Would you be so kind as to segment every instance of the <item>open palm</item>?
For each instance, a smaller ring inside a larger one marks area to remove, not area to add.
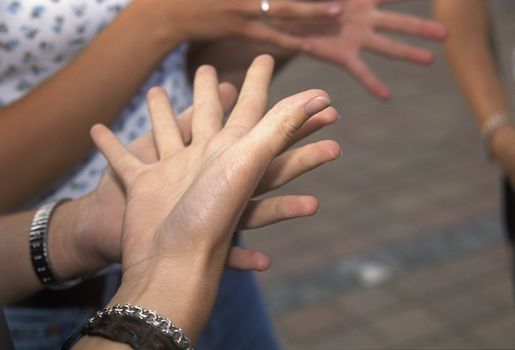
[[[234,230],[245,209],[256,209],[261,204],[246,205],[252,194],[267,191],[280,185],[292,178],[292,169],[285,172],[289,175],[274,175],[275,181],[262,181],[263,175],[276,173],[279,168],[284,169],[285,161],[294,151],[278,156],[295,138],[307,118],[305,112],[299,115],[299,105],[305,103],[307,99],[319,96],[324,105],[312,115],[327,107],[328,99],[324,92],[314,90],[295,96],[277,106],[259,123],[266,105],[267,90],[273,68],[273,62],[269,56],[260,56],[252,65],[238,101],[227,122],[223,128],[223,111],[218,95],[216,74],[211,67],[202,67],[197,73],[195,80],[191,143],[186,144],[177,125],[167,98],[160,90],[152,90],[149,95],[149,106],[152,116],[154,139],[159,155],[159,161],[151,164],[145,164],[125,149],[108,129],[102,126],[95,126],[92,130],[93,139],[120,179],[127,194],[127,199],[122,240],[122,262],[125,269],[156,256],[170,254],[169,246],[173,245],[175,254],[203,251],[214,244],[227,247],[233,235],[206,238],[201,232],[209,232],[217,223],[216,219],[205,217],[206,213],[218,212],[225,217],[230,210],[237,221],[230,227]],[[265,208],[285,200],[301,206],[312,203],[314,199],[301,196],[262,199],[260,213],[252,219],[265,224],[277,221],[277,214]],[[226,192],[227,183],[247,183],[252,182],[251,193],[233,193],[238,205],[228,196],[226,202],[219,197]],[[276,135],[268,141],[258,140],[256,129],[266,136],[274,124],[281,122],[280,132],[288,131],[288,135],[280,138]],[[332,160],[339,154],[339,147],[332,141],[324,145]],[[257,143],[251,146],[248,140],[265,144],[272,143],[272,149],[256,149]],[[199,193],[195,196],[185,195],[192,187]],[[189,203],[181,203],[180,210],[174,208],[187,197]],[[304,165],[301,172],[297,166],[297,175],[308,170]],[[313,209],[309,209],[299,216],[312,214]],[[297,117],[290,122],[287,118],[288,114]],[[246,220],[251,220],[253,215],[248,215]],[[203,179],[202,184],[198,184],[199,178]],[[190,232],[186,236],[180,232]]]
[[[305,37],[309,48],[307,53],[321,59],[332,62],[345,68],[366,88],[375,96],[384,99],[390,97],[390,91],[377,77],[372,70],[361,57],[361,53],[365,50],[388,56],[393,58],[421,64],[432,63],[433,55],[429,50],[413,46],[394,39],[389,38],[378,31],[396,32],[434,40],[443,40],[447,34],[445,27],[438,22],[396,12],[380,10],[379,5],[398,2],[406,0],[342,0],[343,7],[338,25],[331,23],[294,25],[290,27],[289,31]]]

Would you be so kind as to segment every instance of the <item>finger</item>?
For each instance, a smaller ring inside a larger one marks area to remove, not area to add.
[[[255,192],[256,196],[280,187],[299,176],[330,161],[337,159],[341,154],[341,148],[336,141],[329,140],[324,140],[291,150],[279,156],[273,160],[260,182]]]
[[[222,82],[218,87],[219,93],[224,114],[229,112],[233,107],[236,101],[238,94],[236,87],[232,84],[228,82]],[[193,114],[193,108],[194,107],[190,106],[177,117],[177,121],[185,144],[189,144],[191,140],[191,122]]]
[[[237,100],[238,94],[236,87],[232,84],[228,82],[222,82],[219,86],[219,91],[222,107],[224,114],[230,112],[234,106]]]
[[[154,140],[152,132],[149,131],[139,137],[126,147],[141,163],[147,164],[151,164],[159,160],[159,155],[156,149]]]
[[[292,139],[286,148],[292,147],[292,145],[309,136],[326,126],[334,123],[340,118],[338,113],[334,108],[330,107],[329,108],[315,115],[307,121]],[[155,162],[159,159],[158,155],[153,145],[152,133],[148,132],[137,139],[128,146],[129,151],[142,162],[147,164]],[[219,91],[221,98],[224,111],[226,114],[233,107],[237,97],[237,90],[232,84],[225,82],[219,85]],[[177,117],[177,121],[183,135],[186,139],[186,143],[190,143],[192,107],[191,106]]]
[[[332,107],[330,107],[318,113],[314,116],[309,119],[293,137],[287,145],[286,149],[287,148],[313,134],[318,131],[324,127],[334,123],[340,118],[340,116],[336,109]]]
[[[221,129],[223,118],[223,111],[218,90],[218,80],[216,72],[214,68],[210,66],[205,65],[198,68],[194,80],[192,129],[192,139],[194,143],[196,139],[200,140],[209,138],[214,134]]]
[[[295,218],[310,216],[314,215],[318,210],[318,201],[315,197],[309,196],[282,196],[255,201],[250,201],[240,220],[238,229],[252,229],[261,227],[283,221]]]
[[[138,138],[128,146],[129,151],[142,162],[148,164],[153,163],[160,159],[154,145],[153,137],[151,132],[148,132]],[[218,87],[220,95],[222,106],[225,114],[226,113],[231,110],[237,98],[237,90],[231,83],[223,82]],[[176,118],[180,130],[183,138],[187,144],[191,141],[191,120],[193,113],[193,108],[190,106]]]
[[[130,153],[113,133],[106,127],[100,124],[96,124],[91,129],[90,134],[95,144],[106,159],[114,171],[126,187],[139,172],[142,164]]]
[[[280,153],[309,118],[327,108],[331,102],[329,96],[324,91],[313,89],[289,97],[277,103],[251,131],[245,139],[241,141],[242,152],[248,152],[255,161],[255,166],[259,167],[269,163]]]
[[[400,59],[416,63],[425,64],[430,64],[433,60],[433,54],[428,50],[414,47],[410,45],[378,35],[373,35],[368,40],[367,45],[367,49],[389,56],[393,58]]]
[[[232,129],[240,135],[246,134],[263,116],[267,103],[269,86],[273,72],[274,62],[273,58],[269,55],[261,55],[254,59],[247,72],[237,103],[226,124],[226,128]]]
[[[337,20],[342,11],[342,3],[334,1],[312,2],[305,2],[287,0],[283,1],[272,1],[270,6],[269,15],[271,19],[303,20],[309,20],[311,21],[319,19],[332,20],[330,19]]]
[[[181,132],[175,119],[175,116],[168,98],[165,92],[162,88],[156,87],[149,90],[147,94],[147,102],[153,128],[154,141],[159,155],[162,158],[184,148]]]
[[[270,258],[262,252],[253,250],[234,246],[230,249],[226,265],[227,267],[241,270],[266,271],[270,268]]]
[[[374,95],[382,99],[387,99],[390,97],[390,93],[387,87],[377,79],[376,75],[375,75],[361,58],[357,57],[351,57],[345,61],[345,65],[349,72],[366,88]]]
[[[274,28],[261,21],[256,20],[248,23],[242,30],[242,36],[265,43],[273,45],[283,49],[290,50],[295,52],[309,49],[309,45],[305,40],[301,38]]]
[[[447,34],[447,30],[445,26],[436,21],[423,19],[415,16],[407,15],[391,12],[379,12],[375,19],[377,27],[402,33],[424,37],[429,39],[442,40],[446,38]]]

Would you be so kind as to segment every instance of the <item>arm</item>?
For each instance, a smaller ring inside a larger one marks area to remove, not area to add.
[[[434,2],[436,15],[449,29],[450,35],[444,47],[446,55],[456,79],[469,104],[472,108],[477,122],[480,128],[490,118],[498,113],[510,112],[510,108],[496,64],[491,47],[491,27],[489,11],[487,4],[484,0],[455,0],[451,1],[437,0]],[[494,155],[501,165],[514,181],[515,177],[515,128],[511,125],[506,125],[496,130],[491,141],[491,149]]]
[[[484,0],[455,0],[451,1],[435,0],[435,11],[437,18],[443,22],[448,28],[451,34],[444,45],[446,55],[456,78],[468,102],[472,107],[479,126],[483,125],[486,120],[496,113],[508,111],[508,106],[501,80],[497,70],[490,43],[491,33],[490,13],[487,4]]]
[[[62,70],[22,99],[0,110],[0,164],[4,164],[0,180],[0,212],[12,207],[41,190],[71,167],[89,151],[92,145],[88,133],[89,128],[96,122],[110,123],[121,111],[155,67],[169,51],[178,45],[183,38],[167,32],[168,28],[164,26],[151,8],[142,1],[134,1],[105,29],[91,45]]]
[[[84,157],[91,148],[88,131],[93,124],[98,122],[109,124],[115,119],[163,58],[183,41],[193,39],[209,39],[225,37],[248,37],[292,48],[299,48],[301,40],[273,29],[259,22],[259,9],[248,2],[204,0],[195,2],[148,0],[135,0],[130,3],[102,33],[80,54],[64,68],[20,100],[0,110],[0,164],[6,164],[0,176],[0,212],[7,210],[43,189]],[[305,9],[312,15],[327,17],[327,4],[302,5],[305,12],[298,14],[298,5],[291,1],[284,2],[291,5],[286,11],[289,17],[306,16]],[[284,16],[284,13],[275,11],[271,16]]]

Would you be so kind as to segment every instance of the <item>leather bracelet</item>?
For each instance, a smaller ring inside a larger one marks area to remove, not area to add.
[[[55,202],[49,203],[42,206],[37,210],[31,224],[29,237],[31,261],[36,275],[45,288],[58,290],[72,287],[78,284],[83,280],[80,277],[72,280],[64,281],[60,281],[56,276],[49,259],[47,240],[50,219],[58,206],[70,200],[71,199],[62,199]]]
[[[94,317],[90,318],[87,324],[73,334],[63,345],[61,349],[64,350],[70,349],[83,335],[95,336],[126,344],[137,350],[165,349],[176,350],[194,350],[190,340],[186,337],[181,329],[173,324],[170,320],[159,316],[155,311],[147,310],[139,306],[133,306],[129,304],[123,304],[105,308],[97,313]]]

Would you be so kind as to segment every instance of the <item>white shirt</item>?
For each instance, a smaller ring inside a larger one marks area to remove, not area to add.
[[[109,24],[124,7],[128,4],[130,0],[0,0],[0,107],[7,105],[26,95],[29,91],[60,69],[72,58],[87,46],[105,26]],[[186,44],[167,57],[149,78],[129,104],[112,125],[112,129],[124,143],[128,143],[149,129],[150,125],[145,102],[145,94],[150,87],[159,85],[167,91],[176,112],[180,112],[191,104],[191,90],[186,76],[185,61]],[[98,182],[106,163],[99,151],[94,151],[74,170],[62,177],[42,198],[36,199],[36,202],[52,200],[65,197],[76,198],[92,190]]]

